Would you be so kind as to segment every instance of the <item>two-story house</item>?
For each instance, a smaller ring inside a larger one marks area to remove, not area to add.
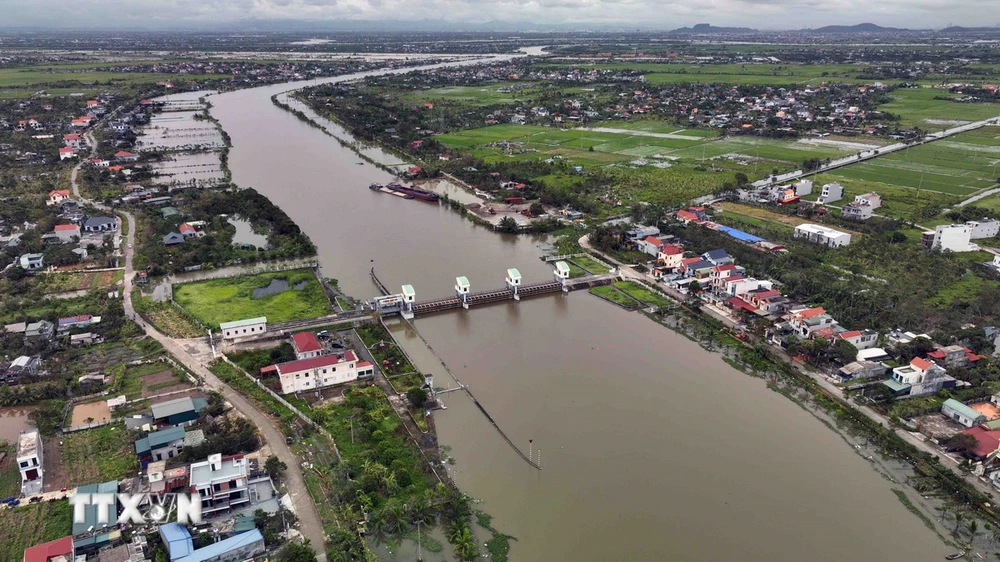
[[[789,317],[789,324],[793,330],[799,337],[806,338],[810,338],[827,329],[833,329],[838,323],[821,307],[813,307],[815,308],[802,309],[793,311]]]
[[[208,516],[231,508],[248,504],[250,500],[247,478],[247,464],[243,455],[224,457],[220,454],[213,454],[205,461],[190,464],[189,480],[190,492],[201,500],[203,516]]]
[[[41,492],[43,485],[43,448],[40,433],[36,429],[19,434],[16,461],[21,478],[21,486],[22,494],[26,496],[33,495]]]
[[[684,251],[682,247],[674,244],[666,244],[658,251],[657,258],[658,264],[665,268],[673,270],[680,266],[683,256]]]

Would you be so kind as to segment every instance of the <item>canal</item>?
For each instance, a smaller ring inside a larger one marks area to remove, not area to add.
[[[628,313],[580,292],[417,319],[416,328],[518,444],[541,447],[542,472],[530,468],[514,454],[462,392],[446,395],[447,410],[436,414],[440,440],[457,460],[452,472],[462,489],[481,500],[500,530],[516,537],[511,558],[518,561],[697,560],[798,561],[803,559],[904,561],[940,559],[949,549],[895,498],[890,485],[838,436],[805,410],[688,340],[633,313]],[[519,267],[527,283],[550,279],[550,268],[538,259],[543,238],[500,236],[465,220],[447,208],[370,191],[367,186],[390,178],[330,137],[272,105],[270,97],[293,87],[286,84],[212,96],[212,111],[233,140],[229,161],[235,183],[261,191],[289,214],[317,244],[324,275],[338,279],[344,291],[362,298],[376,294],[367,272],[372,265],[391,288],[413,283],[419,299],[451,295],[455,276],[467,275],[474,291],[501,286],[506,267]],[[434,372],[439,385],[448,381],[417,335],[400,326],[394,331],[421,368]],[[373,148],[365,153],[379,161],[398,162],[398,158]],[[331,124],[332,132],[347,139],[346,132]]]

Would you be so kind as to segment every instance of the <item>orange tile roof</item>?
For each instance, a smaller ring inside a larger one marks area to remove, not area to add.
[[[923,370],[927,370],[934,364],[926,360],[918,357],[913,359],[910,363],[910,365],[918,369]]]

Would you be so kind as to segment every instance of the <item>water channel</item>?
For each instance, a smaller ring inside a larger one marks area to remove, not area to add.
[[[452,448],[454,477],[464,491],[480,499],[500,530],[514,536],[512,561],[573,560],[905,561],[940,560],[949,549],[895,498],[888,483],[834,433],[795,404],[686,339],[584,293],[548,297],[418,319],[414,325],[512,437],[526,449],[529,438],[542,450],[542,472],[530,468],[510,450],[464,394],[446,396],[447,410],[436,414],[440,441]],[[212,112],[233,139],[229,162],[236,183],[256,188],[284,209],[316,243],[325,276],[337,278],[345,291],[361,298],[376,294],[367,272],[372,264],[390,288],[411,282],[419,299],[451,295],[455,276],[468,276],[475,290],[502,286],[505,268],[518,267],[528,283],[550,279],[550,268],[538,259],[542,238],[499,236],[467,221],[445,207],[372,192],[366,186],[390,178],[318,130],[273,106],[269,97],[305,83],[239,91],[212,97]],[[399,327],[395,332],[422,369],[435,373],[438,385],[448,380],[417,335]],[[366,153],[381,162],[400,161],[374,148]],[[348,137],[340,127],[329,125],[338,136]],[[323,82],[350,80],[348,75]]]

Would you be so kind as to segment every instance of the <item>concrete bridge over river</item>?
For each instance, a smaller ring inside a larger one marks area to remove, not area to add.
[[[471,284],[467,277],[463,276],[456,277],[455,296],[421,301],[416,300],[416,292],[412,285],[403,284],[399,293],[392,293],[377,276],[373,267],[370,272],[371,278],[382,294],[369,302],[371,308],[385,316],[398,314],[407,319],[411,319],[415,316],[442,312],[450,310],[513,300],[519,301],[523,298],[569,291],[610,284],[620,278],[617,272],[571,278],[569,265],[563,261],[555,261],[553,273],[554,280],[525,284],[519,271],[514,268],[507,269],[503,287],[477,292],[471,291]]]

